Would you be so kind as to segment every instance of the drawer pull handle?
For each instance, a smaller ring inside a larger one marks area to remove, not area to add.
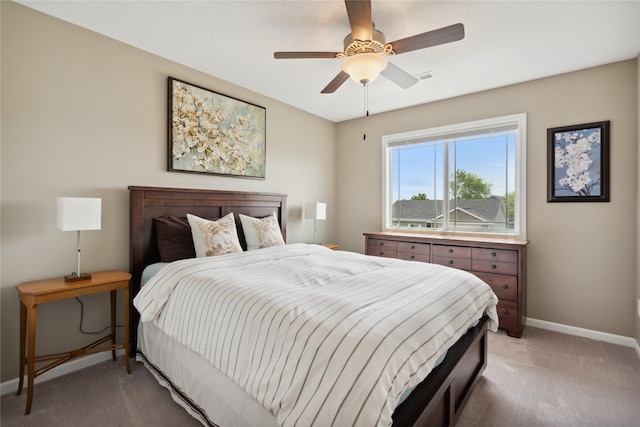
[[[411,260],[415,260],[415,256],[411,255],[410,258]]]
[[[454,263],[454,261],[453,260],[449,260],[448,263],[449,265],[453,265]]]
[[[497,256],[496,252],[492,252],[491,255],[492,257],[496,257]]]
[[[448,252],[449,254],[450,252],[450,254],[454,252],[453,249],[449,249]]]
[[[502,287],[502,289],[508,289],[509,286],[507,284],[503,284]]]
[[[383,256],[384,254],[385,253],[381,251],[377,254],[380,256]]]
[[[496,269],[498,267],[494,264],[492,264],[491,267],[492,269]]]
[[[384,244],[384,242],[379,242],[379,246],[383,246]]]
[[[412,250],[415,249],[415,245],[411,245],[410,247]]]
[[[506,309],[503,309],[502,314],[504,315],[508,315],[509,313],[510,312]]]

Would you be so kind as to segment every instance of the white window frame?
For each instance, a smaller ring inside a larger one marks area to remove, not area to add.
[[[511,125],[516,127],[515,161],[516,167],[515,175],[516,187],[514,229],[502,232],[494,230],[488,231],[475,231],[450,229],[442,230],[423,228],[416,232],[428,234],[450,235],[467,235],[508,238],[526,240],[526,112],[510,115],[468,122],[382,136],[382,192],[382,230],[391,231],[414,232],[413,230],[403,229],[399,230],[391,226],[391,210],[390,189],[392,182],[389,160],[392,147],[407,142],[423,139],[446,138],[468,132],[490,132],[493,128]]]

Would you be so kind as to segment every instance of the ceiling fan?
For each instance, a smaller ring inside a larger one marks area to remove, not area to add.
[[[371,1],[344,0],[351,29],[351,33],[344,38],[344,50],[340,52],[274,52],[275,59],[326,58],[344,58],[341,71],[320,93],[333,93],[350,77],[356,82],[366,85],[375,79],[380,74],[405,89],[417,83],[418,79],[396,66],[388,62],[384,55],[394,55],[452,42],[464,39],[464,26],[460,23],[387,43],[383,33],[375,28],[372,20]]]

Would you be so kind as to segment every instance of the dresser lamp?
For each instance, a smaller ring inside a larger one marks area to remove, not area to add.
[[[81,255],[80,232],[86,230],[101,230],[101,198],[96,198],[57,197],[57,229],[64,231],[77,231],[77,271],[69,275],[65,275],[65,281],[70,282],[90,280],[92,275],[85,273],[81,273],[80,265]]]
[[[318,202],[304,202],[304,219],[314,219],[314,244],[316,243],[317,225],[317,220],[326,220],[326,203]]]

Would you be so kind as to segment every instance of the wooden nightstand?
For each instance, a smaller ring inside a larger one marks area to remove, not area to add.
[[[327,243],[320,244],[332,250],[338,250],[339,248],[339,246],[337,244]]]
[[[113,360],[116,361],[116,349],[125,349],[125,361],[127,372],[131,373],[128,354],[128,342],[127,335],[129,328],[129,282],[131,274],[121,271],[114,271],[93,272],[91,280],[72,282],[65,282],[64,277],[55,278],[22,283],[16,286],[20,299],[20,374],[17,395],[22,393],[25,363],[28,367],[28,391],[25,415],[30,413],[33,397],[34,379],[39,375],[65,362],[82,355],[111,350]],[[111,291],[111,330],[110,334],[84,347],[69,352],[35,356],[36,319],[36,309],[38,304],[104,292]],[[123,343],[115,343],[116,321],[116,289],[123,289],[124,297],[124,320],[125,338]],[[36,371],[35,362],[51,361]],[[109,341],[111,344],[101,345]],[[25,346],[27,354],[25,358]]]

